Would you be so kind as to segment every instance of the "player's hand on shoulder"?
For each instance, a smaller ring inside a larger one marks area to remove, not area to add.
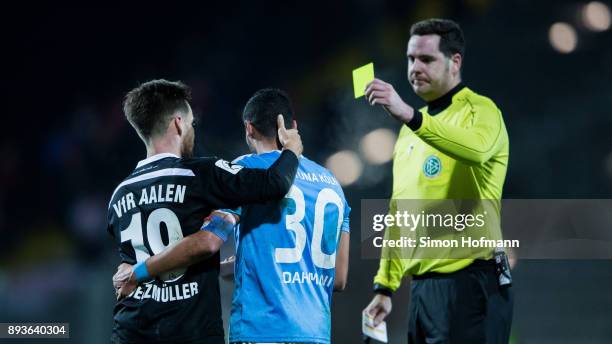
[[[405,103],[401,98],[392,85],[379,79],[375,79],[366,86],[365,95],[370,105],[382,105],[385,110],[394,118],[403,122],[404,123],[408,123],[414,115],[414,111],[412,107]]]
[[[303,150],[303,147],[300,135],[297,129],[297,127],[295,120],[291,129],[287,129],[285,126],[283,115],[279,114],[277,118],[278,134],[279,140],[284,149],[292,150],[298,158],[302,154]]]

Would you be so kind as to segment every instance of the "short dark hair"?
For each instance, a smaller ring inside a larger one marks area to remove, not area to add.
[[[174,113],[179,112],[187,114],[189,110],[189,102],[191,99],[191,91],[188,86],[179,81],[173,82],[161,79],[146,82],[128,92],[125,98],[123,106],[125,116],[141,137],[145,142],[153,136],[158,134],[162,134],[165,130],[169,119]]]
[[[277,115],[282,114],[284,118],[286,127],[290,128],[293,121],[294,112],[292,106],[291,101],[287,93],[279,89],[273,88],[266,88],[257,91],[247,102],[243,111],[243,120],[248,121],[263,135],[269,138],[276,137],[277,133]]]
[[[448,58],[457,53],[464,57],[465,51],[465,41],[463,32],[459,25],[455,22],[447,19],[431,18],[413,24],[410,30],[410,35],[421,35],[436,34],[440,36],[439,50]]]

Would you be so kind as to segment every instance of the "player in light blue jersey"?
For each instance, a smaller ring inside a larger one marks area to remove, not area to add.
[[[297,174],[293,185],[284,200],[245,206],[234,212],[240,223],[237,227],[232,226],[233,217],[216,214],[209,218],[202,229],[214,233],[225,241],[233,227],[236,242],[235,283],[230,321],[230,343],[330,343],[331,331],[331,300],[333,291],[341,291],[345,288],[348,271],[349,231],[349,216],[350,210],[341,187],[331,172],[301,155]],[[247,144],[255,154],[246,155],[234,160],[235,164],[253,168],[268,168],[280,155],[276,120],[278,114],[283,114],[286,122],[293,123],[293,111],[289,98],[285,92],[275,89],[264,89],[259,91],[247,102],[243,114]],[[169,270],[179,267],[179,262],[185,262],[179,249],[170,246],[161,258],[150,263],[159,265],[154,267],[147,263],[149,269],[159,271],[160,265]]]
[[[235,231],[236,250],[235,271],[235,284],[230,322],[230,342],[242,343],[283,342],[318,343],[329,343],[331,332],[331,301],[333,289],[341,290],[345,287],[348,268],[349,219],[350,210],[341,187],[330,171],[301,155],[296,179],[290,191],[282,202],[270,202],[242,207],[240,214],[241,220]],[[280,154],[276,140],[276,116],[281,112],[289,122],[293,113],[288,96],[280,90],[265,89],[257,92],[248,102],[243,112],[247,142],[252,151],[257,153],[238,158],[233,163],[252,168],[266,168],[276,161]]]

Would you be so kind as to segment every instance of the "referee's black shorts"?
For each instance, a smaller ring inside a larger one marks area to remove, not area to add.
[[[513,296],[511,287],[498,287],[494,261],[477,260],[473,264],[462,270],[448,274],[438,274],[432,273],[421,276],[414,276],[411,287],[411,297],[409,313],[408,340],[409,344],[424,343],[430,344],[437,343],[467,343],[476,344],[480,343],[495,344],[508,343],[509,339],[513,312]]]

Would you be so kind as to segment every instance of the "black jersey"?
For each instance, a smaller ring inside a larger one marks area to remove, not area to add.
[[[182,159],[170,154],[159,154],[139,162],[136,168],[115,190],[109,203],[108,218],[108,230],[117,243],[122,261],[131,264],[145,260],[150,256],[160,253],[169,245],[199,230],[204,218],[214,209],[233,208],[243,204],[256,203],[284,197],[293,183],[298,163],[297,157],[291,152],[286,152],[269,170],[244,168],[216,158],[200,158]],[[148,283],[142,284],[128,297],[117,303],[114,310],[113,342],[141,342],[224,343],[218,279],[219,269],[219,253],[188,268],[165,274]]]

